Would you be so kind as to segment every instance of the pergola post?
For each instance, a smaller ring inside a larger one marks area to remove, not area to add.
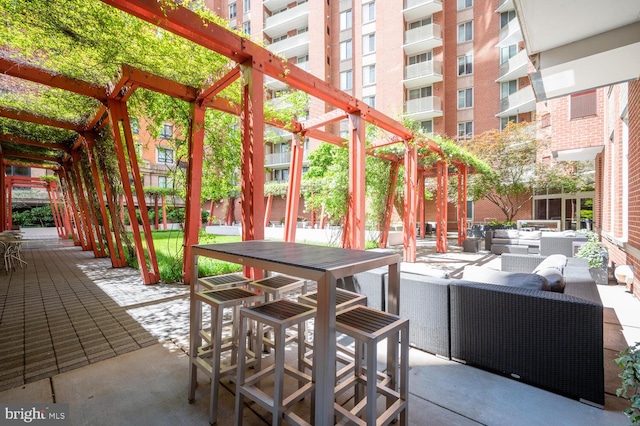
[[[45,185],[54,222],[55,227],[59,238],[63,238],[64,234],[64,230],[62,225],[59,208],[57,201],[54,195],[54,190],[56,186],[54,182],[47,182]]]
[[[436,227],[436,252],[441,253],[447,253],[447,226],[448,218],[447,212],[448,190],[448,166],[447,162],[443,160],[439,160],[436,166],[437,170],[436,206],[438,214],[438,219]]]
[[[423,169],[418,170],[418,220],[420,232],[420,238],[424,239],[426,231],[425,222],[425,174]]]
[[[7,178],[6,190],[7,196],[6,208],[7,222],[7,227],[6,229],[10,230],[13,228],[12,217],[12,190],[13,186],[12,179],[9,175]]]
[[[267,198],[265,209],[264,223],[264,227],[267,228],[268,227],[270,222],[270,218],[273,200],[273,194],[269,194]],[[212,203],[212,208],[213,206],[213,201]]]
[[[416,240],[416,217],[417,195],[417,180],[418,146],[411,141],[406,142],[405,157],[405,192],[404,215],[404,252],[403,261],[414,263],[417,255]]]
[[[83,251],[94,250],[94,255],[97,255],[94,248],[95,242],[89,221],[89,216],[86,207],[85,201],[86,201],[80,180],[80,175],[75,157],[71,165],[72,170],[68,171],[74,175],[68,175],[72,184],[73,192],[75,195],[78,212],[79,223],[82,229],[82,237],[80,240]]]
[[[72,220],[72,230],[74,245],[78,246],[82,246],[83,234],[79,220],[73,194],[72,185],[64,165],[59,171],[59,175],[62,183],[63,181],[63,194],[65,197],[68,207],[71,211],[69,215]]]
[[[124,193],[135,245],[138,262],[144,284],[154,284],[160,281],[157,262],[144,196],[130,124],[126,104],[121,101],[109,99],[108,104],[114,139],[114,145],[118,161]],[[131,173],[136,192],[136,197],[143,224],[143,230],[147,246],[148,262],[142,242],[142,237],[136,214],[135,206],[125,154],[125,148],[127,151]],[[124,135],[125,140],[123,144],[121,131]]]
[[[90,185],[91,183],[84,172],[84,166],[80,163],[81,152],[77,151],[73,153],[74,165],[78,182],[80,192],[82,196],[82,207],[86,215],[86,221],[88,229],[88,234],[91,241],[91,246],[94,252],[95,257],[106,257],[103,239],[98,219],[93,204],[92,206],[91,197],[93,190]]]
[[[347,218],[344,230],[345,234],[344,243],[344,247],[353,249],[364,250],[365,246],[365,172],[366,161],[365,130],[365,123],[361,118],[360,113],[355,114],[349,114],[349,125],[350,129],[349,148],[349,190]]]
[[[467,166],[463,164],[459,164],[458,166],[458,206],[457,210],[458,216],[458,246],[462,246],[465,239],[466,239],[467,217]]]
[[[304,153],[304,142],[303,138],[300,134],[294,133],[292,141],[291,158],[289,180],[286,199],[286,205],[284,237],[284,241],[289,242],[295,242],[297,222],[297,218],[301,188],[302,173],[302,169]]]
[[[6,230],[7,221],[6,206],[6,199],[7,195],[5,179],[6,167],[4,161],[2,150],[0,148],[0,190],[2,190],[2,194],[0,194],[0,232]]]
[[[264,112],[263,108],[264,98],[264,77],[263,73],[250,65],[242,65],[242,72],[244,79],[242,108],[241,112],[242,162],[242,176],[241,180],[242,200],[242,240],[264,240],[264,223],[259,219],[264,217]]]
[[[123,221],[119,209],[120,196],[114,196],[106,171],[103,164],[99,163],[101,173],[103,181],[107,203],[111,219],[111,227],[112,227],[115,240],[114,250],[118,252],[112,256],[112,263],[113,267],[122,267],[126,266],[127,262],[122,242],[121,233],[123,225]],[[117,259],[117,261],[114,265],[114,255]],[[95,149],[95,143],[92,148]]]
[[[107,191],[103,191],[97,166],[94,157],[93,152],[95,145],[95,140],[93,135],[87,134],[85,135],[86,145],[86,151],[88,160],[96,191],[97,199],[103,224],[104,235],[106,239],[112,266],[113,268],[125,266],[123,265],[127,263],[123,257],[118,258],[118,254],[115,248],[108,214],[104,199],[104,193]]]
[[[381,230],[380,231],[380,235],[379,248],[385,248],[388,243],[388,237],[390,229],[391,218],[393,211],[396,188],[398,178],[400,163],[398,160],[391,163],[389,183],[388,184],[385,201],[385,212]]]
[[[100,203],[104,199],[100,199],[102,196],[102,192],[98,182],[94,182],[95,178],[92,174],[88,175],[91,171],[91,166],[88,171],[84,170],[87,165],[79,164],[79,169],[82,170],[82,176],[84,181],[84,185],[86,189],[87,201],[87,205],[90,215],[91,221],[95,230],[95,239],[98,245],[97,249],[99,254],[97,257],[106,257],[107,255],[105,244],[105,239],[109,238],[109,232],[107,225],[105,224],[101,226],[99,217]],[[92,196],[95,196],[98,202],[98,211],[92,201]],[[85,151],[88,156],[88,151],[85,146]]]
[[[187,187],[186,196],[185,227],[184,238],[183,273],[183,280],[185,284],[190,284],[192,279],[196,279],[199,277],[191,277],[192,266],[191,245],[198,245],[198,234],[202,220],[201,205],[202,176],[205,110],[204,106],[191,102],[189,135],[188,144]]]

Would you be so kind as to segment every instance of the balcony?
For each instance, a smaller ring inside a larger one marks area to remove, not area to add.
[[[512,19],[507,25],[500,30],[499,37],[499,41],[496,47],[506,47],[517,43],[523,40],[522,32],[519,23],[517,19]]]
[[[437,117],[441,117],[443,114],[441,106],[441,98],[436,96],[414,99],[406,101],[405,106],[404,117],[417,121],[422,121],[431,119]]]
[[[522,77],[526,77],[529,64],[529,59],[526,53],[526,50],[522,50],[503,64],[500,65],[500,76],[495,82],[502,82],[516,79]]]
[[[266,47],[272,52],[283,56],[286,58],[296,57],[308,54],[309,50],[309,34],[306,32],[269,45]]]
[[[264,33],[270,37],[274,37],[285,34],[289,31],[308,26],[309,8],[309,3],[307,2],[266,18]]]
[[[288,86],[287,84],[279,80],[269,76],[265,75],[265,86],[269,89],[275,91],[285,90]],[[309,65],[308,67],[308,62],[302,62],[304,63],[295,64],[297,67],[303,70],[308,71]],[[291,64],[289,65],[295,65]]]
[[[265,155],[265,166],[268,167],[289,166],[291,162],[291,152],[285,152],[281,153],[274,153]],[[307,162],[308,151],[304,151],[303,158],[303,162]]]
[[[403,83],[406,88],[410,89],[427,86],[443,80],[443,76],[441,70],[442,66],[440,61],[432,61],[434,60],[409,65],[405,67],[405,73]]]
[[[500,13],[511,10],[515,9],[514,2],[513,0],[500,0],[498,8],[496,9],[496,13]]]
[[[536,111],[536,99],[534,95],[533,88],[531,85],[525,87],[510,95],[506,98],[500,101],[500,113],[495,116],[500,117],[506,117],[516,115],[522,113]]]
[[[439,0],[405,0],[405,7],[403,10],[403,14],[406,21],[409,22],[417,20],[434,14],[435,13],[442,11],[442,2]]]
[[[279,142],[292,139],[292,133],[288,131],[276,127],[270,126],[265,126],[265,139],[271,142]]]
[[[441,29],[439,25],[435,24],[430,24],[409,30],[405,32],[404,43],[403,48],[406,55],[411,55],[430,50],[436,47],[442,46]]]
[[[291,0],[264,0],[263,2],[263,6],[270,11],[274,11],[279,10],[285,7],[290,3],[291,3]]]

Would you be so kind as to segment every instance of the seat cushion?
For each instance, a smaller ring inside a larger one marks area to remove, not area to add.
[[[565,286],[565,282],[563,274],[557,269],[553,267],[541,268],[543,269],[536,268],[537,270],[535,274],[545,278],[549,286],[550,291],[561,293],[563,293]]]
[[[550,291],[551,287],[544,276],[536,274],[508,272],[500,271],[471,265],[465,267],[463,273],[463,280],[478,282],[497,285],[505,286],[526,288],[545,291]]]
[[[557,270],[562,274],[565,266],[567,262],[567,256],[560,254],[554,254],[546,257],[533,271],[533,273],[537,273],[540,270],[548,268],[553,268]]]

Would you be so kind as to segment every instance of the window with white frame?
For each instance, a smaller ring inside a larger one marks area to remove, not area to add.
[[[473,73],[473,56],[471,53],[458,57],[458,76],[469,75]]]
[[[157,147],[157,163],[172,164],[173,164],[174,152],[172,149],[160,147]]]
[[[249,35],[251,34],[251,28],[250,21],[248,21],[243,23],[243,33]]]
[[[131,118],[130,121],[131,130],[133,134],[139,134],[139,123],[137,118]]]
[[[466,89],[458,90],[458,109],[470,108],[473,107],[473,90],[471,87]]]
[[[458,139],[470,139],[473,135],[473,121],[465,121],[467,122],[462,122],[458,123]]]
[[[352,10],[350,9],[340,13],[340,30],[346,30],[352,28]]]
[[[158,179],[158,187],[163,188],[172,188],[173,186],[173,182],[172,178],[165,176],[159,176]]]
[[[233,19],[236,18],[237,14],[237,6],[235,2],[228,6],[229,14],[229,19]]]
[[[462,23],[458,25],[458,34],[457,39],[458,43],[461,43],[471,41],[473,38],[473,21],[467,21],[469,22]]]
[[[502,12],[500,16],[500,28],[503,28],[508,25],[510,21],[516,18],[516,11],[514,10],[509,10],[511,11]]]
[[[352,40],[347,40],[340,43],[340,60],[347,60],[352,58]]]
[[[408,30],[419,28],[423,26],[430,25],[432,22],[432,17],[426,17],[428,18],[423,18],[419,20],[413,21],[409,23],[408,24]]]
[[[372,96],[366,96],[362,98],[363,102],[372,107],[375,108],[375,95],[370,95]]]
[[[421,54],[413,55],[408,57],[408,65],[412,65],[414,64],[426,62],[431,60],[432,58],[432,53],[430,50],[429,52],[419,53]]]
[[[160,137],[164,139],[169,139],[173,137],[173,125],[169,123],[163,123],[161,129],[160,133]]]
[[[506,117],[501,117],[501,121],[500,130],[502,130],[506,127],[509,122],[518,123],[517,116],[508,116]]]
[[[343,90],[348,90],[352,89],[353,81],[352,74],[352,70],[348,70],[340,73],[340,89]]]
[[[376,78],[375,65],[369,65],[363,67],[363,86],[371,85],[376,83]]]
[[[251,0],[243,0],[243,13],[247,13],[251,11],[250,10]]]
[[[283,35],[276,37],[275,36],[272,40],[272,43],[276,43],[280,41],[282,41],[288,38],[288,34],[283,34]]]
[[[433,121],[431,120],[428,120],[420,122],[420,128],[426,133],[433,133]]]
[[[375,2],[368,2],[370,3],[363,4],[362,7],[362,22],[365,23],[370,22],[375,20]]]
[[[308,54],[306,55],[302,55],[297,57],[297,62],[295,63],[300,64],[305,63],[309,61],[309,56]]]
[[[374,53],[376,48],[376,42],[375,33],[371,33],[363,36],[363,40],[362,45],[363,53],[364,55]]]
[[[501,90],[500,99],[505,99],[509,97],[513,93],[517,92],[518,88],[517,84],[517,80],[509,80],[511,81],[503,82],[501,84]]]
[[[473,6],[473,0],[458,0],[457,3],[457,10],[461,10],[469,8]]]
[[[408,99],[411,100],[423,98],[432,96],[432,86],[425,86],[427,87],[423,87],[409,90],[408,95]]]
[[[500,64],[503,64],[507,62],[507,61],[518,53],[517,46],[516,44],[515,44],[504,47],[503,46],[500,50]]]

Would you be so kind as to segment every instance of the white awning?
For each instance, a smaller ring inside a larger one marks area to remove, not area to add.
[[[553,151],[553,157],[558,161],[585,161],[594,160],[597,155],[604,149],[604,145],[600,145],[598,146],[585,147],[581,148],[564,150],[557,151]]]

